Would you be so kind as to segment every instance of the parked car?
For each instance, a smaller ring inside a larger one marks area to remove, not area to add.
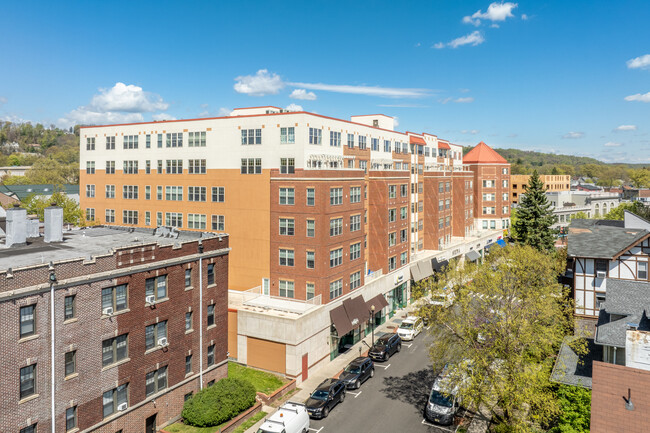
[[[451,383],[444,370],[443,373],[437,377],[434,382],[425,407],[424,414],[425,418],[432,422],[444,425],[449,425],[453,423],[454,417],[459,408],[458,387]]]
[[[306,402],[306,406],[309,416],[313,418],[323,418],[327,417],[332,408],[340,402],[343,402],[345,398],[346,387],[344,383],[338,379],[330,378],[322,382],[314,391]]]
[[[375,344],[373,346],[369,351],[369,357],[373,360],[386,361],[392,355],[397,352],[401,351],[401,340],[400,336],[396,333],[392,334],[386,334],[376,340]]]
[[[292,402],[287,402],[278,409],[273,415],[266,419],[257,431],[257,433],[305,433],[309,430],[310,424],[310,419],[305,405]]]
[[[402,340],[412,340],[423,330],[424,326],[423,320],[421,318],[414,316],[409,316],[403,320],[399,327],[397,332]]]
[[[348,364],[339,378],[346,386],[349,389],[358,389],[365,380],[374,376],[374,362],[368,357],[358,357]]]

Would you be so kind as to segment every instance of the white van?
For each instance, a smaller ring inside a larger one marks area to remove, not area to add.
[[[397,331],[398,334],[402,340],[413,340],[422,330],[424,326],[422,319],[418,317],[414,316],[407,316],[401,323]]]
[[[305,405],[293,402],[287,402],[278,409],[274,414],[267,418],[257,431],[257,433],[307,433],[310,425],[310,419],[306,409]]]

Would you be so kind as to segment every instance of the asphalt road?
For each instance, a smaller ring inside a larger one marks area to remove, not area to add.
[[[445,433],[453,432],[455,427],[437,427],[424,421],[423,409],[435,377],[428,355],[428,344],[432,338],[425,329],[413,342],[403,342],[401,352],[394,354],[388,361],[375,363],[375,376],[364,383],[359,390],[347,390],[345,401],[333,408],[328,417],[322,420],[310,420],[311,432],[325,433],[406,432]]]

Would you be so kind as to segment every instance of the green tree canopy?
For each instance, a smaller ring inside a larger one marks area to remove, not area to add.
[[[639,169],[630,169],[627,173],[633,186],[637,188],[641,188],[650,186],[650,171],[644,168]]]
[[[638,201],[632,202],[626,202],[622,203],[617,207],[610,210],[604,217],[604,219],[613,220],[624,220],[624,213],[626,210],[639,216],[645,219],[650,220],[650,208],[648,208]]]
[[[64,222],[78,226],[83,226],[87,225],[85,218],[84,213],[76,202],[61,191],[56,191],[49,197],[33,194],[21,203],[21,207],[25,208],[28,214],[36,214],[42,222],[44,219],[44,209],[54,203],[63,208],[63,218]]]
[[[557,221],[557,217],[552,213],[551,206],[545,194],[544,184],[535,170],[530,178],[524,195],[520,200],[519,205],[516,211],[516,221],[512,224],[513,230],[513,238],[519,243],[532,246],[540,250],[551,251],[554,246],[554,231],[550,227]]]

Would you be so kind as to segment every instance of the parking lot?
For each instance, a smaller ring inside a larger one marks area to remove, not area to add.
[[[425,420],[423,416],[423,410],[435,377],[428,356],[428,344],[431,339],[426,330],[411,342],[403,342],[401,352],[394,354],[387,362],[375,363],[375,376],[369,379],[357,390],[348,390],[344,402],[337,405],[330,413],[327,419],[320,420],[312,420],[310,431],[319,433],[342,432],[414,432],[447,433],[456,431],[456,426],[437,426]]]

